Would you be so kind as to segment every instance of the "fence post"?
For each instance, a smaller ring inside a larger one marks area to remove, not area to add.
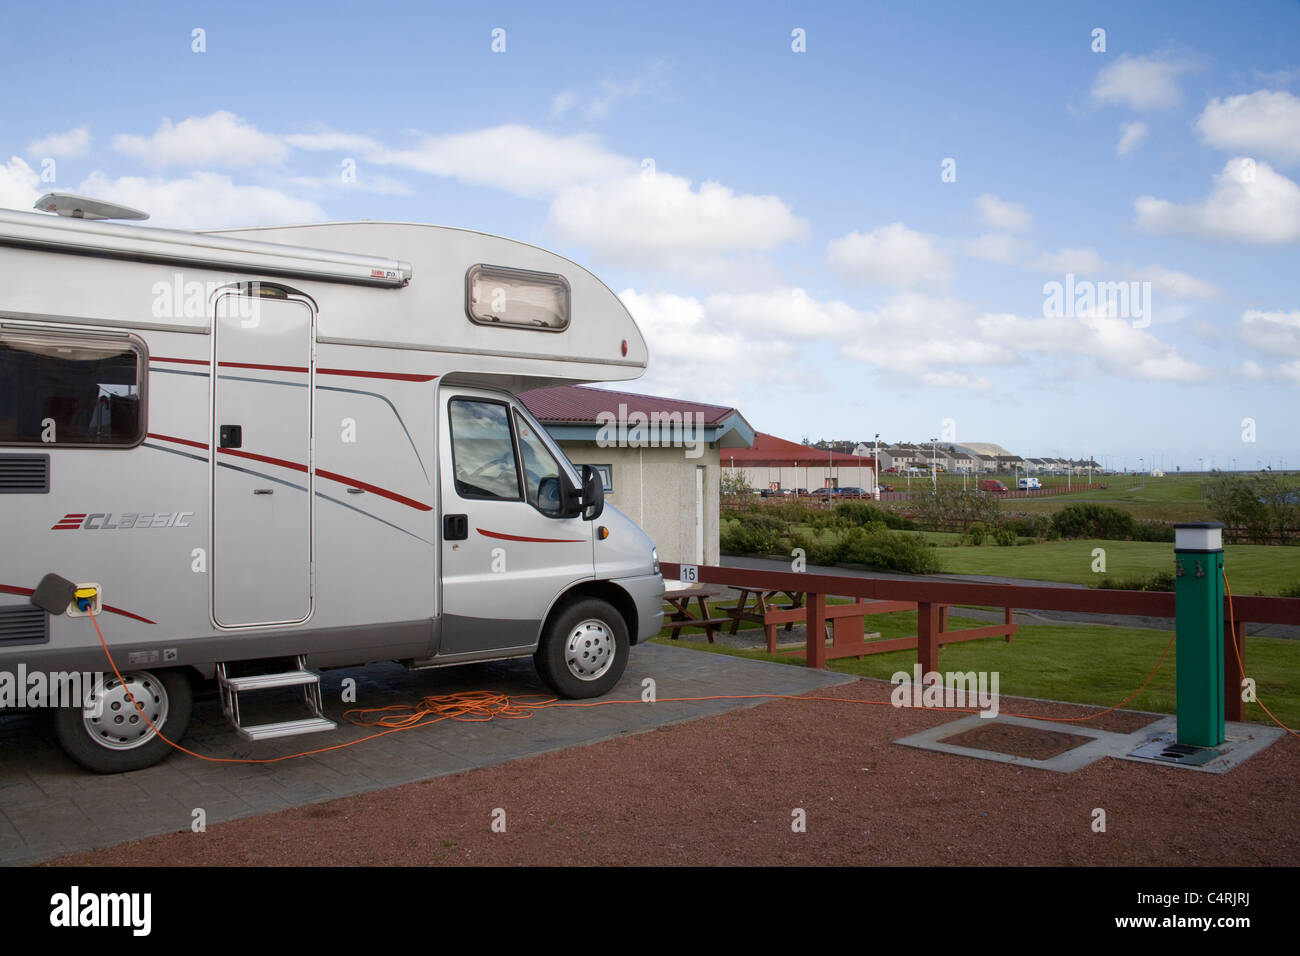
[[[1224,680],[1225,720],[1240,722],[1245,720],[1242,696],[1242,686],[1245,651],[1246,623],[1236,619],[1233,623],[1232,633],[1226,635],[1224,651]]]
[[[824,669],[826,665],[825,630],[825,618],[826,596],[822,593],[807,593],[806,598],[806,619],[807,637],[806,666],[810,668]]]
[[[938,641],[939,626],[938,621],[938,608],[931,602],[918,602],[917,653],[923,679],[926,674],[937,671]]]

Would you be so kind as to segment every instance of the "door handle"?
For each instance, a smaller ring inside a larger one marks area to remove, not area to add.
[[[466,540],[468,536],[468,516],[463,514],[450,514],[444,516],[443,534],[444,540]]]
[[[269,488],[263,488],[259,489],[254,489],[253,494],[256,495],[272,495],[274,492],[274,490]]]

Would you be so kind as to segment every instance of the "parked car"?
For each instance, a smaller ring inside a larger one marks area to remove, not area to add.
[[[1003,481],[995,479],[982,479],[979,484],[979,490],[993,494],[1006,494],[1009,490]]]
[[[884,471],[885,474],[896,474],[900,473],[900,469],[896,466],[888,467]]]
[[[878,489],[882,492],[892,492],[895,490],[893,485],[880,485]]]
[[[856,487],[850,486],[848,487],[842,487],[838,489],[838,497],[845,498],[867,498],[871,496],[861,487]]]

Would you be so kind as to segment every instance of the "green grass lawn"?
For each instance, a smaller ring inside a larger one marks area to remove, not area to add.
[[[1173,562],[1173,545],[1169,543],[1076,539],[1009,547],[988,544],[939,549],[939,557],[947,573],[994,575],[1094,585],[1105,577],[1124,578],[1171,570]],[[1283,589],[1300,585],[1300,548],[1263,545],[1226,545],[1224,559],[1225,569],[1234,595],[1279,594]],[[1092,571],[1094,548],[1105,549],[1106,571],[1098,574]]]
[[[1107,707],[1120,703],[1142,684],[1172,637],[1172,632],[1093,625],[1023,626],[1010,644],[998,638],[948,645],[939,652],[940,671],[998,671],[1001,695],[1036,697]],[[1300,728],[1300,641],[1252,637],[1246,640],[1246,674],[1256,681],[1258,697],[1289,727]],[[1171,647],[1158,672],[1142,693],[1125,705],[1126,709],[1173,713],[1175,709],[1176,648]],[[831,671],[887,680],[897,671],[910,672],[917,659],[914,649],[864,657],[861,661],[851,658],[830,661]],[[870,629],[881,631],[882,639],[916,634],[916,613],[901,613],[869,617]],[[803,655],[776,655],[692,642],[689,646],[710,652],[803,666]],[[1246,704],[1246,719],[1272,723],[1258,704]],[[951,615],[950,627],[980,626],[983,622]],[[666,632],[655,639],[657,643],[681,645],[667,638]]]

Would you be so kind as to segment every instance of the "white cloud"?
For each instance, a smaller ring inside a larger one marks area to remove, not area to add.
[[[861,334],[865,326],[862,314],[841,301],[822,302],[811,297],[801,287],[754,293],[717,294],[707,297],[706,304],[710,316],[731,328],[747,330],[767,338],[776,337],[807,341],[830,340],[851,338]]]
[[[688,179],[660,172],[650,175],[631,175],[589,185],[574,185],[562,190],[551,205],[547,226],[561,238],[583,244],[603,258],[619,261],[652,262],[679,268],[701,257],[717,256],[735,251],[757,252],[767,250],[788,241],[806,238],[809,225],[797,217],[778,196],[738,194],[716,182],[704,182],[695,190]]]
[[[1107,262],[1091,247],[1074,248],[1064,247],[1053,253],[1043,253],[1026,266],[1033,270],[1051,273],[1097,274],[1107,269]]]
[[[578,102],[578,94],[573,91],[563,91],[553,97],[550,109],[550,115],[557,118],[562,117],[575,107]]]
[[[122,134],[115,135],[112,142],[115,150],[156,167],[176,165],[238,168],[281,161],[288,155],[288,147],[280,137],[262,131],[229,111],[217,111],[205,117],[190,117],[176,124],[165,118],[151,137]]]
[[[1016,237],[1004,234],[986,234],[964,243],[962,247],[967,256],[985,261],[1008,265],[1019,265],[1032,250],[1031,244]]]
[[[453,177],[467,184],[493,186],[524,197],[546,198],[571,185],[624,176],[636,169],[636,162],[607,150],[596,137],[586,134],[560,136],[519,124],[507,124],[466,133],[424,137],[415,148],[406,150],[381,150],[368,157],[373,162],[394,165],[440,176]]]
[[[1151,281],[1153,289],[1167,295],[1184,299],[1213,300],[1222,297],[1222,291],[1210,282],[1154,264],[1132,272],[1132,279]]]
[[[1129,154],[1145,137],[1148,131],[1147,123],[1140,122],[1126,122],[1121,125],[1121,136],[1116,147],[1116,154],[1122,156]]]
[[[0,207],[24,211],[32,211],[33,204],[41,194],[39,175],[22,159],[14,155],[6,164],[0,165]]]
[[[938,248],[931,237],[896,222],[865,234],[854,232],[827,243],[827,266],[843,279],[852,282],[876,282],[899,286],[948,281],[952,275],[952,267],[947,255]]]
[[[985,194],[977,197],[974,201],[985,224],[995,229],[1010,232],[1022,232],[1028,230],[1033,225],[1033,216],[1024,205],[1003,200],[993,194]]]
[[[1210,372],[1181,355],[1174,347],[1162,342],[1145,329],[1136,328],[1130,319],[1095,314],[1078,317],[1061,316],[1036,319],[1007,314],[988,314],[978,320],[981,330],[988,341],[1002,343],[1025,352],[1084,358],[1098,371],[1121,377],[1161,381],[1194,381],[1204,379]]]
[[[799,379],[796,347],[777,338],[751,335],[718,322],[699,299],[667,293],[643,293],[629,288],[619,294],[648,341],[650,361],[645,378],[637,386],[665,395],[699,398],[702,384],[707,383],[710,394],[732,396],[771,389],[773,382],[787,382]],[[754,376],[753,369],[764,369],[763,376]]]
[[[124,177],[112,180],[100,172],[95,172],[80,185],[78,192],[109,199],[150,213],[152,225],[183,229],[231,227],[321,221],[328,218],[317,204],[292,197],[271,188],[235,184],[227,176],[199,171],[183,179],[169,180]]]
[[[1300,309],[1289,313],[1248,310],[1243,315],[1238,326],[1239,335],[1246,344],[1262,352],[1272,355],[1300,356]]]
[[[1140,197],[1135,201],[1136,225],[1147,232],[1195,235],[1252,243],[1288,243],[1300,239],[1300,187],[1265,163],[1238,156],[1229,161],[1216,177],[1214,187],[1205,201],[1198,204],[1180,205],[1149,196]]]
[[[355,179],[345,181],[339,172],[324,176],[295,176],[288,180],[295,185],[314,190],[329,190],[341,192],[354,192],[381,195],[411,195],[411,190],[405,184],[387,175],[371,173],[363,167],[357,170]]]
[[[380,143],[369,136],[329,130],[320,130],[319,132],[291,134],[284,137],[284,141],[293,148],[309,151],[329,151],[364,155],[379,151],[383,148]]]
[[[1177,106],[1183,100],[1178,81],[1179,76],[1191,68],[1191,63],[1157,55],[1135,57],[1123,54],[1118,59],[1102,68],[1095,79],[1091,94],[1094,102],[1102,104],[1123,104],[1135,110],[1165,109]]]
[[[606,78],[601,81],[596,91],[584,100],[576,90],[564,90],[551,99],[550,115],[554,118],[559,118],[576,109],[588,121],[597,121],[607,119],[615,103],[654,91],[662,87],[664,79],[670,68],[668,61],[660,59],[649,63],[644,70],[630,78]]]
[[[61,133],[52,133],[28,143],[27,154],[35,158],[56,157],[76,157],[85,156],[92,138],[86,127],[78,127]]]
[[[1198,119],[1196,126],[1203,140],[1209,145],[1237,152],[1257,153],[1274,158],[1284,163],[1300,161],[1300,98],[1283,91],[1260,90],[1253,93],[1211,100]]]

